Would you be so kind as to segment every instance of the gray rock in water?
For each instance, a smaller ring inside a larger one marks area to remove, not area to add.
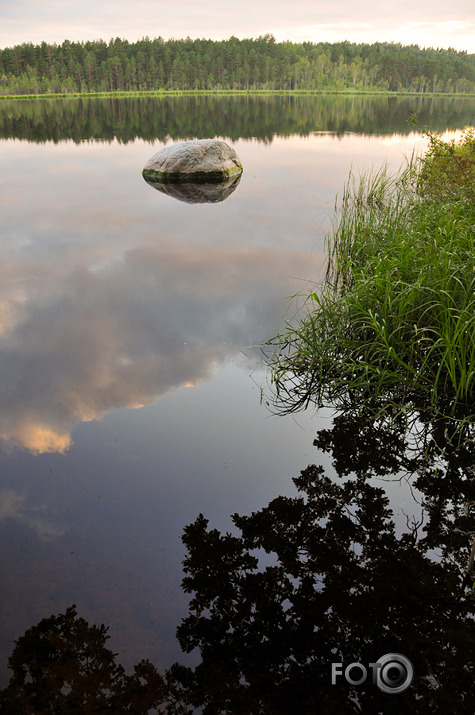
[[[184,141],[183,142],[166,147],[153,156],[144,167],[142,174],[148,182],[180,182],[209,183],[225,181],[242,173],[242,165],[235,151],[223,141],[212,139]]]
[[[150,186],[162,193],[186,203],[217,203],[223,201],[229,197],[237,187],[241,179],[241,175],[237,175],[225,181],[206,183],[199,183],[187,181],[181,182],[164,182],[150,181],[146,176],[145,179]]]

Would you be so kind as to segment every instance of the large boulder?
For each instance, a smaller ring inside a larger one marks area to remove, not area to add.
[[[183,142],[167,146],[152,157],[145,166],[142,173],[145,179],[150,182],[182,182],[209,183],[225,181],[242,173],[242,165],[239,158],[234,150],[222,140],[210,139],[202,139]]]

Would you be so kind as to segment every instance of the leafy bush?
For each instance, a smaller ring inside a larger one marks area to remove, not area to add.
[[[453,139],[449,141],[443,141],[439,135],[434,133],[426,133],[429,139],[429,148],[425,157],[422,161],[423,165],[419,177],[418,189],[420,193],[441,199],[455,199],[462,198],[475,199],[474,185],[475,179],[475,128],[467,127],[458,143]]]

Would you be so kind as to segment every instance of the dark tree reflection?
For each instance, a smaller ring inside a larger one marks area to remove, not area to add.
[[[0,712],[6,715],[94,715],[102,713],[131,713],[142,714],[151,712],[184,715],[190,711],[178,701],[176,690],[168,673],[162,677],[148,660],[143,660],[135,666],[133,675],[127,675],[123,667],[116,662],[114,653],[105,647],[108,629],[104,626],[90,626],[83,618],[78,617],[74,604],[63,614],[43,619],[38,625],[31,628],[18,640],[9,660],[9,667],[13,672],[8,686],[0,694]]]
[[[313,444],[322,451],[331,455],[334,467],[340,477],[351,475],[364,480],[373,477],[406,480],[422,494],[425,539],[435,549],[448,542],[453,542],[456,549],[461,537],[468,543],[467,537],[475,537],[475,521],[472,515],[475,502],[475,424],[466,419],[458,421],[428,412],[421,412],[410,422],[400,414],[392,420],[382,417],[376,418],[371,412],[365,415],[356,409],[342,411],[335,416],[331,429],[320,430]]]
[[[183,588],[192,595],[189,613],[176,630],[183,652],[199,651],[200,661],[195,669],[175,664],[162,676],[149,661],[141,661],[129,676],[105,647],[107,628],[87,625],[71,607],[63,616],[47,618],[19,639],[8,663],[14,675],[1,695],[1,713],[147,713],[151,712],[250,715],[314,715],[330,713],[475,713],[474,610],[472,545],[475,527],[470,508],[475,502],[473,444],[469,433],[449,432],[451,423],[418,421],[410,431],[402,431],[397,421],[363,420],[361,413],[348,411],[335,416],[331,429],[320,431],[314,443],[331,456],[340,478],[328,477],[321,466],[309,465],[294,481],[297,491],[294,497],[280,496],[249,516],[233,515],[233,533],[219,533],[202,514],[184,530],[183,540],[187,550]],[[369,678],[358,684],[349,684],[341,675],[332,684],[332,663],[341,663],[343,670],[353,662],[368,666],[388,654],[401,653],[412,662],[415,677],[404,693],[384,692]],[[422,494],[420,519],[408,519],[405,528],[397,524],[383,487],[373,484],[373,477],[410,478]]]
[[[443,545],[441,558],[434,560],[431,543],[414,526],[398,538],[385,492],[360,478],[339,484],[325,476],[321,467],[310,466],[294,481],[301,495],[295,498],[279,497],[260,511],[246,517],[232,517],[240,535],[224,534],[207,528],[207,521],[202,515],[184,531],[186,549],[184,589],[194,594],[189,614],[177,631],[183,650],[200,649],[202,661],[194,671],[188,671],[189,687],[196,705],[205,705],[204,713],[330,713],[473,712],[475,708],[473,646],[473,596],[462,588],[468,540],[460,534]],[[399,695],[380,692],[370,679],[358,686],[347,685],[342,679],[332,686],[330,673],[332,662],[368,664],[393,651],[411,659],[416,674],[410,688]]]

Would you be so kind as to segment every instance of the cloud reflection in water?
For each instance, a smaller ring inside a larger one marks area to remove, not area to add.
[[[243,249],[227,246],[173,251],[162,246],[137,248],[126,252],[121,259],[89,266],[79,266],[55,277],[49,271],[35,282],[22,286],[21,299],[6,300],[4,330],[0,346],[0,434],[4,441],[20,445],[36,453],[67,451],[71,444],[71,430],[77,422],[98,419],[114,408],[136,408],[150,403],[171,389],[183,385],[193,385],[209,378],[215,365],[260,340],[262,326],[274,319],[279,287],[287,280],[289,263],[304,276],[308,260],[306,254]]]
[[[66,452],[72,443],[71,431],[78,422],[99,419],[112,410],[150,404],[172,389],[209,379],[217,365],[240,354],[241,347],[258,344],[273,334],[288,309],[287,296],[305,288],[305,280],[316,278],[324,259],[320,225],[332,214],[335,193],[341,188],[352,159],[380,157],[382,148],[352,135],[345,139],[316,135],[303,139],[275,138],[271,147],[244,141],[235,142],[246,169],[232,200],[192,206],[155,195],[145,185],[139,170],[151,149],[143,142],[120,145],[87,144],[31,145],[15,141],[1,143],[4,175],[0,197],[4,235],[0,249],[0,436],[6,444],[21,446],[35,453]],[[415,142],[411,136],[383,151],[398,166],[404,149]]]

